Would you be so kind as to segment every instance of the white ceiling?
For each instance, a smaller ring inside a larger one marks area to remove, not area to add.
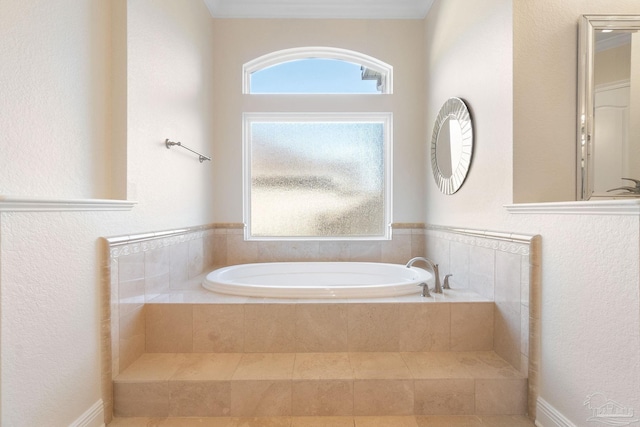
[[[204,0],[213,18],[314,18],[337,19],[420,19],[425,17],[434,0]]]

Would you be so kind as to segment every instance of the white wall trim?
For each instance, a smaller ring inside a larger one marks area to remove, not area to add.
[[[0,212],[39,212],[62,211],[130,211],[137,202],[125,200],[95,199],[57,199],[35,198],[0,196]]]
[[[70,427],[104,427],[104,408],[102,398],[96,402],[88,409],[77,419],[68,426]]]
[[[576,425],[571,422],[561,413],[542,398],[538,396],[537,403],[536,417],[535,424],[539,427],[576,427]]]
[[[514,233],[500,232],[487,230],[467,229],[452,227],[433,225],[427,225],[426,228],[429,231],[441,232],[458,234],[476,237],[517,243],[530,244],[537,235],[533,235]],[[472,244],[472,242],[466,242],[466,244]]]
[[[559,202],[541,203],[530,203],[506,205],[504,206],[507,211],[512,214],[562,214],[585,215],[612,215],[635,216],[640,216],[640,199],[635,198],[631,199],[625,199],[586,201]]]

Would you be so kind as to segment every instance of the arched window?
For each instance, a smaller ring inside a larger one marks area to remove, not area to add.
[[[243,116],[244,219],[247,239],[389,239],[391,220],[392,113],[387,111],[371,111],[368,94],[388,95],[392,93],[392,67],[367,55],[342,49],[313,47],[292,49],[271,53],[246,63],[243,68],[243,93],[263,97],[296,93],[292,99],[304,97],[306,106],[313,106],[313,112],[302,111],[293,99],[283,113],[281,98],[278,111],[246,111]],[[340,107],[350,97],[350,112]],[[268,98],[261,98],[260,106],[268,105]],[[338,95],[334,101],[326,96]]]
[[[248,94],[268,93],[275,94],[339,94],[370,93],[393,94],[393,67],[370,56],[350,50],[326,47],[310,47],[289,49],[273,52],[250,61],[243,66],[243,93]]]

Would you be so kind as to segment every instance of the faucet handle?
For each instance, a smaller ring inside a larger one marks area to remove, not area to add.
[[[422,287],[422,292],[421,296],[424,297],[431,297],[431,296],[428,284],[426,282],[422,282],[417,285]]]
[[[453,276],[451,275],[453,274],[446,274],[444,278],[443,289],[451,289],[449,283],[449,277]]]

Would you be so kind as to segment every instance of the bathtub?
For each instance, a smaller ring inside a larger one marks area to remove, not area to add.
[[[408,268],[404,265],[383,263],[353,262],[275,262],[269,263],[244,264],[220,268],[207,274],[202,284],[204,288],[220,293],[252,297],[293,298],[357,298],[388,297],[420,293],[419,283],[432,282],[432,273],[416,267]]]

